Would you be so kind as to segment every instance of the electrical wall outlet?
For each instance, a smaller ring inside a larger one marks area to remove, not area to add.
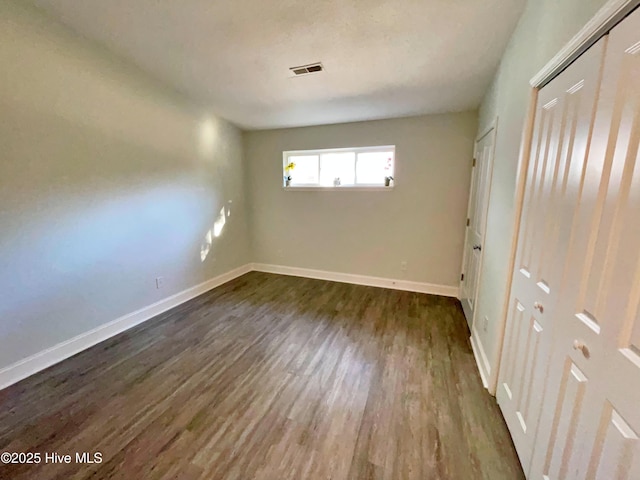
[[[402,272],[406,272],[407,270],[407,261],[401,261],[400,266]]]
[[[488,317],[486,316],[484,316],[482,322],[482,328],[485,333],[488,331]]]
[[[156,283],[156,288],[158,289],[162,289],[164,285],[164,277],[158,277],[155,279]]]

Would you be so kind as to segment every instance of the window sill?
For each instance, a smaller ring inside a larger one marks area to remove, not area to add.
[[[364,186],[360,187],[356,186],[340,186],[336,187],[332,186],[328,187],[319,187],[315,186],[305,187],[296,187],[288,186],[290,187],[283,186],[282,189],[286,191],[321,191],[325,192],[342,191],[372,192],[391,191],[394,189],[394,186],[385,187],[383,186],[375,187],[377,186]]]

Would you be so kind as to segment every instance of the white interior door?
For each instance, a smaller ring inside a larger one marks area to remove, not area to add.
[[[461,301],[467,322],[471,330],[478,286],[478,282],[481,265],[486,223],[487,210],[489,198],[495,139],[496,126],[495,125],[476,142],[475,153],[469,201],[463,265],[463,273],[461,283]]]
[[[532,457],[545,386],[547,369],[553,336],[553,323],[556,313],[563,273],[564,259],[569,248],[569,227],[578,202],[579,181],[584,167],[596,104],[605,41],[600,41],[561,74],[539,92],[530,159],[528,169],[516,260],[511,292],[506,334],[497,392],[497,398],[510,431],[523,468],[527,471]]]
[[[530,479],[640,479],[640,157],[640,9],[613,30],[609,36],[602,83],[591,148],[585,170],[570,181],[580,187],[579,206],[571,222],[570,245],[560,302],[555,317],[554,342],[546,394]]]

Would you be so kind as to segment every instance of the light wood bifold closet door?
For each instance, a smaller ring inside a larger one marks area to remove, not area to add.
[[[529,166],[504,353],[497,395],[523,465],[529,479],[640,479],[640,211],[640,10],[635,11],[540,92]]]

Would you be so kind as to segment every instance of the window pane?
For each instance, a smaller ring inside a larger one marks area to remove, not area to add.
[[[359,153],[356,168],[356,176],[358,184],[377,185],[385,185],[385,177],[393,175],[393,163],[394,155],[392,151],[388,152],[375,152]]]
[[[303,156],[289,156],[288,159],[289,164],[291,163],[295,164],[295,167],[287,172],[285,170],[285,176],[291,176],[291,185],[317,185],[319,180],[318,165],[319,157],[316,155],[305,155]]]
[[[355,152],[347,152],[345,153],[333,153],[321,155],[320,184],[323,186],[329,186],[339,185],[353,185],[355,182]]]

